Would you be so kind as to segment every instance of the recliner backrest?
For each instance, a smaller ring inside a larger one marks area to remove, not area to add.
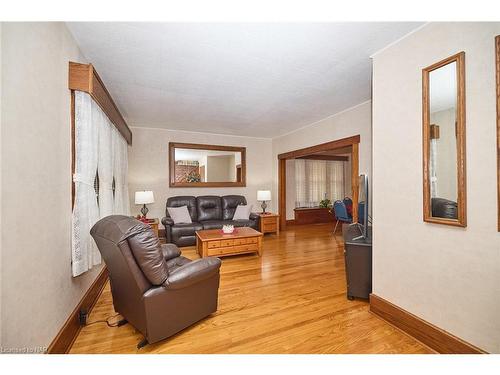
[[[235,212],[238,205],[247,205],[246,197],[239,195],[227,195],[221,197],[222,209],[222,220],[232,220]]]
[[[90,232],[95,241],[108,269],[115,310],[125,315],[134,326],[140,330],[145,330],[146,323],[142,300],[144,293],[152,287],[152,285],[139,266],[129,244],[128,238],[131,233],[129,230],[141,222],[133,218],[121,215],[112,215],[99,220],[92,228]]]
[[[200,196],[196,198],[197,207],[198,221],[217,220],[222,220],[222,210],[221,197],[217,196]]]
[[[134,257],[141,270],[152,285],[162,285],[169,276],[168,267],[161,250],[161,246],[158,238],[155,234],[150,226],[142,222],[137,221],[136,225],[132,227],[127,231],[126,236]]]
[[[198,221],[197,206],[197,202],[196,197],[192,196],[175,196],[167,199],[166,206],[166,217],[170,218],[167,208],[170,207],[176,207],[187,206],[191,219],[194,222]]]

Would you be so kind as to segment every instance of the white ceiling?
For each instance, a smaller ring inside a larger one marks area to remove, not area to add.
[[[371,95],[371,64],[370,55],[421,25],[415,22],[398,23],[152,23],[85,22],[67,24],[87,59],[93,63],[129,125],[271,138],[289,132],[370,99]]]

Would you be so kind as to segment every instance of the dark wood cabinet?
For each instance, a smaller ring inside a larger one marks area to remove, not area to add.
[[[310,224],[323,223],[334,222],[335,220],[333,213],[330,213],[330,208],[322,208],[317,207],[313,208],[294,208],[294,224]]]

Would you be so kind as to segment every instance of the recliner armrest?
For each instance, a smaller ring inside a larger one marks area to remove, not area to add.
[[[181,289],[202,281],[218,273],[221,265],[221,259],[213,257],[209,257],[193,261],[176,269],[176,270],[171,273],[163,284],[163,287],[170,290]]]
[[[170,226],[174,225],[174,221],[171,218],[167,217],[163,217],[161,221],[164,226],[167,227],[165,226]]]
[[[172,244],[161,244],[161,249],[165,260],[169,260],[180,256],[181,255],[181,251],[180,250],[176,245]]]

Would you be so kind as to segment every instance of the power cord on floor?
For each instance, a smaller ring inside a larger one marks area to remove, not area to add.
[[[127,324],[128,321],[126,319],[122,319],[115,322],[110,323],[109,320],[116,317],[120,315],[121,314],[118,314],[111,316],[104,320],[99,320],[87,323],[86,326],[92,325],[98,323],[106,323],[108,327],[119,327],[123,325]]]

